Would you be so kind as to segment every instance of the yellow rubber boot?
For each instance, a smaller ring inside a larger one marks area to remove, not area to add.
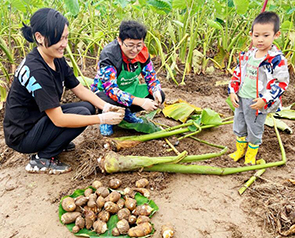
[[[255,165],[256,161],[256,156],[258,152],[259,146],[260,145],[255,145],[251,143],[249,143],[248,146],[247,151],[245,155],[245,164],[250,164]]]
[[[237,137],[236,142],[236,146],[237,150],[233,153],[229,154],[229,158],[230,157],[235,161],[237,161],[244,156],[247,148],[248,144],[246,141],[246,137]]]

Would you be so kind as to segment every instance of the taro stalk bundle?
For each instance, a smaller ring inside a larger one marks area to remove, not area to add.
[[[109,151],[105,156],[98,159],[98,163],[100,168],[102,172],[113,173],[118,172],[129,171],[147,167],[149,167],[156,164],[169,163],[176,163],[182,160],[183,158],[187,156],[187,152],[185,151],[176,156],[164,157],[158,157],[136,156],[126,156],[120,155],[112,151]]]

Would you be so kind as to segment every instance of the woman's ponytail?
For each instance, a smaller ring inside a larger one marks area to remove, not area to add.
[[[25,25],[27,24],[22,23],[23,25],[23,27],[21,29],[23,35],[26,40],[30,42],[34,42],[33,34],[32,31],[32,27]]]

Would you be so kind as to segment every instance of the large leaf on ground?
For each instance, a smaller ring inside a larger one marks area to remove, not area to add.
[[[211,109],[207,108],[203,109],[201,116],[201,123],[204,125],[218,125],[222,123],[222,119],[220,118],[219,114]]]
[[[117,215],[112,215],[107,223],[108,230],[103,234],[99,235],[95,232],[89,230],[85,228],[80,230],[79,232],[75,234],[77,236],[93,238],[103,237],[106,238],[115,238],[112,234],[112,230],[116,225],[119,219],[118,219]],[[142,195],[138,193],[135,196],[135,200],[137,201],[137,205],[139,205],[148,204],[153,210],[150,216],[151,217],[155,212],[159,210],[158,206],[157,206],[153,200],[150,200]],[[61,199],[59,206],[59,218],[61,223],[61,216],[66,212],[62,207],[62,200],[67,197],[70,197],[75,198],[79,196],[84,194],[85,189],[76,189],[72,195],[66,196]],[[71,223],[66,225],[70,232],[72,232],[72,228],[73,228],[75,224]],[[115,237],[126,238],[131,238],[127,235],[120,235]],[[95,190],[94,188],[90,186],[93,190]],[[146,236],[144,237],[149,237],[150,235]]]
[[[281,110],[283,111],[276,112],[274,116],[277,117],[284,118],[288,119],[295,120],[295,110],[285,109]]]
[[[275,121],[277,128],[289,134],[292,134],[292,129],[284,122],[276,118],[275,117]],[[274,123],[272,118],[268,114],[266,118],[265,125],[269,126],[270,127],[274,127]]]
[[[202,111],[202,109],[186,102],[187,101],[179,100],[179,103],[176,103],[171,105],[165,106],[164,110],[163,108],[163,113],[165,116],[166,117],[173,118],[174,120],[178,120],[182,122],[186,122],[187,120],[193,112],[198,112]]]
[[[145,118],[142,118],[144,122],[142,123],[128,123],[127,121],[123,120],[118,126],[125,129],[133,129],[139,132],[146,133],[151,133],[156,132],[161,130],[161,128],[157,126],[153,123]]]

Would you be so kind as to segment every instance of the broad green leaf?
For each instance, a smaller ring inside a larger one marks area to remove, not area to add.
[[[226,102],[234,113],[235,109],[230,99],[230,97],[227,97]]]
[[[148,4],[154,8],[156,10],[162,11],[166,13],[167,15],[172,9],[172,4],[170,0],[148,0],[147,3]]]
[[[71,15],[76,16],[77,16],[79,12],[79,8],[80,8],[78,0],[64,0],[64,2],[68,11],[69,11]]]
[[[234,7],[234,1],[232,0],[228,0],[228,7]]]
[[[276,118],[275,117],[275,121],[277,128],[289,134],[292,134],[293,133],[291,128],[284,122]],[[268,114],[266,118],[265,125],[266,125],[270,127],[274,127],[274,123],[272,118],[271,118]]]
[[[182,122],[185,122],[193,112],[201,110],[200,108],[194,107],[194,106],[183,101],[183,102],[178,103],[166,106],[165,107],[163,110],[163,115],[164,113],[165,117],[173,118],[174,120],[178,120]]]
[[[247,14],[249,4],[249,0],[234,0],[234,4],[236,8],[236,12],[239,14],[244,15],[246,12]]]
[[[142,123],[128,123],[127,121],[123,120],[118,126],[125,129],[133,129],[139,132],[150,134],[151,133],[156,132],[161,130],[160,128],[150,121],[144,118],[142,118],[144,122]]]
[[[84,76],[84,80],[83,77],[79,76],[77,78],[83,86],[87,86],[90,87],[91,85],[92,83],[93,85],[93,79],[88,77]]]
[[[211,109],[207,108],[203,109],[201,116],[201,121],[203,125],[217,125],[222,123],[222,119],[220,118],[219,114]]]
[[[223,30],[223,28],[221,24],[215,21],[208,19],[207,20],[207,24],[212,27],[219,30]]]
[[[289,21],[284,21],[281,25],[281,30],[286,32],[293,28],[293,23]]]
[[[223,68],[225,67],[225,61],[228,56],[228,54],[220,45],[218,48],[218,53],[214,56],[214,60]]]
[[[112,230],[116,225],[119,219],[118,219],[117,215],[112,215],[107,223],[108,230],[103,234],[99,235],[95,232],[87,229],[86,228],[82,229],[77,233],[74,235],[79,236],[93,238],[103,237],[106,238],[115,238],[112,234]],[[153,210],[150,216],[151,217],[155,212],[159,210],[159,208],[153,200],[150,200],[139,193],[136,193],[135,198],[136,202],[137,200],[137,205],[139,205],[148,204]],[[61,216],[66,212],[62,207],[62,200],[65,198],[71,196],[69,197],[75,198],[79,196],[84,194],[85,189],[76,189],[73,194],[65,196],[61,199],[59,206],[59,219],[61,223]],[[72,228],[73,228],[75,224],[71,223],[66,225],[70,232],[72,232]],[[131,238],[127,235],[120,235],[116,237],[125,238]],[[93,190],[94,191],[95,189],[90,186]],[[149,234],[148,236],[144,236],[146,237],[150,236]]]
[[[173,9],[179,9],[183,10],[186,9],[187,5],[185,0],[172,0],[172,5]]]
[[[295,120],[295,110],[292,110],[284,109],[278,112],[276,112],[274,116],[277,117],[284,118],[288,119]]]

